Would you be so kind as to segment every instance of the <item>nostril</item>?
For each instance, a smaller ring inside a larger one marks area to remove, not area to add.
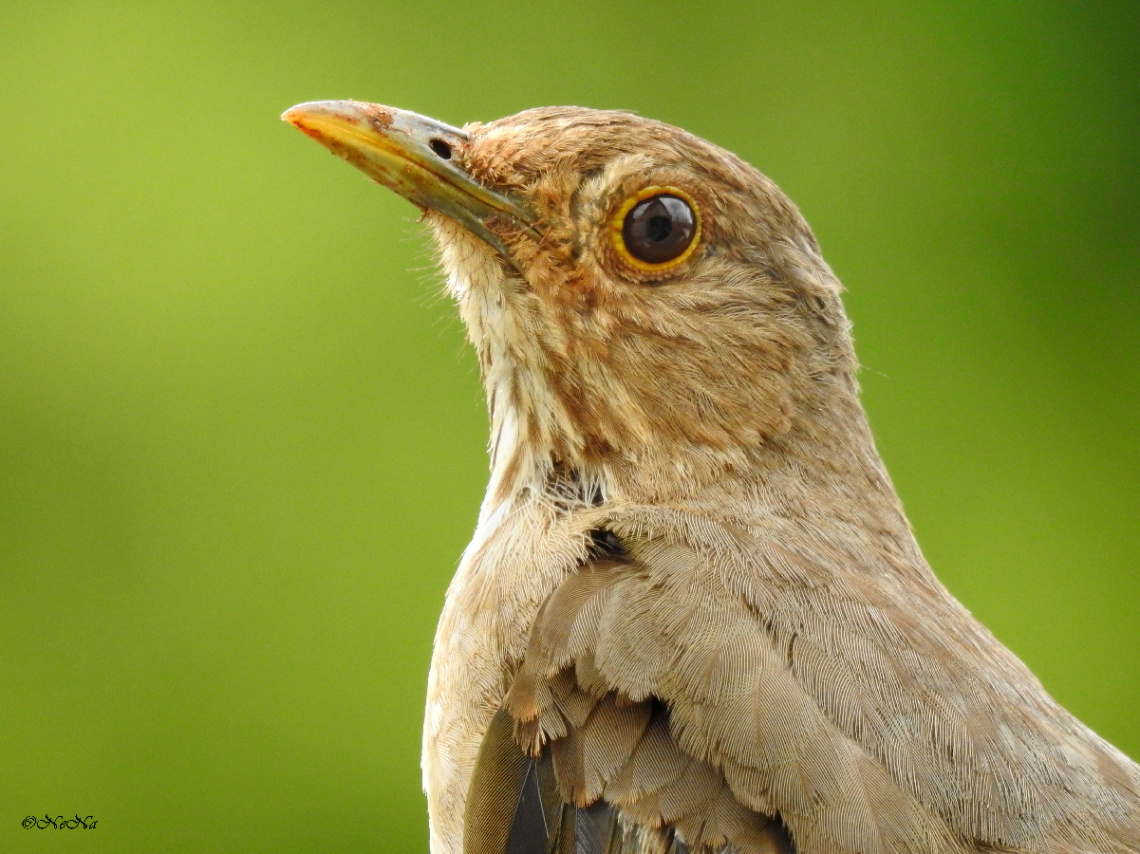
[[[437,154],[441,159],[448,160],[452,157],[452,149],[449,143],[442,139],[438,138],[434,138],[429,141],[429,145],[433,152]]]

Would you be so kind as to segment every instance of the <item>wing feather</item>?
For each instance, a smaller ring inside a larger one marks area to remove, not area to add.
[[[984,850],[1091,851],[1069,842],[1080,831],[1104,852],[1135,851],[1136,814],[1128,804],[1140,783],[1109,756],[1106,771],[1091,772],[1049,741],[1048,727],[1065,724],[1044,701],[1002,702],[1007,686],[992,678],[1013,656],[985,647],[987,635],[940,635],[937,627],[915,622],[889,575],[872,584],[859,575],[811,571],[809,550],[767,546],[742,530],[701,521],[668,525],[627,522],[618,532],[628,552],[588,562],[564,580],[541,606],[531,628],[526,651],[486,740],[502,741],[512,721],[514,752],[484,743],[470,795],[468,837],[472,853],[691,854],[962,854]],[[1104,833],[1089,831],[1090,817],[1060,803],[1066,781],[1095,773],[1115,783],[1098,798],[1108,807]],[[960,606],[931,586],[932,613]],[[553,782],[542,796],[534,794],[544,768]],[[508,848],[503,845],[530,844],[544,832],[547,847]],[[1096,765],[1098,741],[1088,741],[1089,765]],[[1043,720],[1016,718],[1036,707]],[[983,663],[981,675],[969,668],[971,656]],[[669,541],[654,534],[671,529]]]

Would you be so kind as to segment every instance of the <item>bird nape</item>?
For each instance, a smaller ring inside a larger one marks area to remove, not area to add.
[[[837,282],[801,214],[773,183],[736,156],[677,128],[622,112],[548,107],[460,130],[405,111],[351,101],[303,103],[283,114],[286,120],[421,208],[438,244],[448,283],[479,359],[491,417],[491,476],[477,529],[446,596],[429,678],[422,761],[433,854],[860,852],[1140,852],[1140,768],[1057,705],[1031,673],[945,590],[924,560],[876,449],[858,397],[852,341]]]

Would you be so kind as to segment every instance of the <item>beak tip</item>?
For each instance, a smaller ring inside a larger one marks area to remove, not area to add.
[[[293,125],[299,128],[303,128],[307,119],[323,111],[319,108],[324,106],[326,102],[306,102],[292,106],[280,115],[280,119]]]
[[[329,101],[313,101],[297,104],[283,112],[280,117],[284,121],[288,122],[300,128],[322,118],[343,118],[352,112],[345,108],[354,102],[344,101]]]

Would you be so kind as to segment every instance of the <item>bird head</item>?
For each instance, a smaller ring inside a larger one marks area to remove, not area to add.
[[[855,359],[837,282],[800,212],[772,182],[738,157],[678,128],[623,112],[541,107],[489,123],[454,128],[409,112],[352,101],[325,101],[294,106],[283,118],[421,208],[435,235],[448,283],[478,354],[492,418],[493,492],[538,491],[567,472],[592,495],[638,501],[698,492],[704,486],[780,458],[808,468],[865,432],[856,398]]]

